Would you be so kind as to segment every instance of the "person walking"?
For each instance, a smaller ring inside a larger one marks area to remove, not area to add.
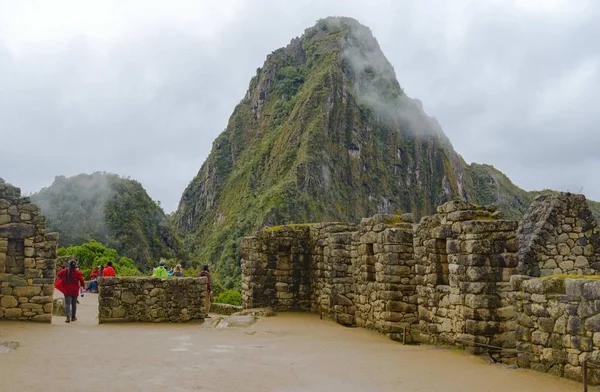
[[[65,268],[58,273],[56,282],[54,287],[64,294],[64,307],[66,318],[65,322],[68,323],[72,321],[76,321],[77,299],[80,287],[84,288],[85,282],[82,273],[77,268],[77,264],[75,260],[71,259],[67,268]]]
[[[214,298],[213,297],[211,285],[211,276],[209,272],[209,267],[208,265],[204,265],[201,272],[200,271],[199,277],[206,277],[207,279],[207,293],[205,301],[205,308],[206,318],[211,318],[208,314],[210,310],[211,302],[213,302]]]
[[[105,277],[115,277],[116,275],[116,274],[111,261],[108,261],[106,266],[103,271],[102,276]]]
[[[164,260],[160,260],[159,265],[159,266],[153,269],[153,272],[152,277],[158,277],[165,278],[169,276],[169,274],[166,268],[165,267],[166,263]]]

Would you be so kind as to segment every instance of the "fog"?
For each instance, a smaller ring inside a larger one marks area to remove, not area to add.
[[[55,176],[107,171],[137,179],[168,212],[175,208],[182,192],[205,160],[215,137],[223,130],[235,105],[242,99],[251,78],[268,53],[283,46],[321,18],[333,15],[352,16],[371,29],[407,95],[422,101],[427,114],[436,118],[456,149],[466,160],[492,164],[507,174],[516,184],[528,190],[548,188],[583,192],[589,197],[600,201],[600,185],[594,180],[600,168],[600,113],[595,109],[600,85],[600,47],[595,37],[600,36],[600,3],[583,0],[445,1],[323,1],[297,0],[292,3],[269,0],[178,1],[51,1],[14,2],[0,0],[0,176],[29,193],[51,184]]]

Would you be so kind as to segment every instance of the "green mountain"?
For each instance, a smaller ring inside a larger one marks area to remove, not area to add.
[[[83,244],[93,239],[117,250],[120,255],[132,258],[140,270],[147,270],[156,264],[161,257],[174,257],[179,247],[179,238],[170,226],[167,217],[163,211],[148,195],[140,183],[130,179],[122,178],[117,175],[97,172],[90,175],[82,174],[68,178],[61,176],[56,177],[52,185],[31,196],[31,201],[40,206],[42,212],[47,218],[48,231],[58,231],[60,235],[60,247]]]
[[[395,72],[368,28],[349,18],[327,18],[320,21],[285,47],[271,53],[251,81],[247,93],[235,109],[224,132],[214,141],[212,151],[197,175],[183,193],[175,218],[179,232],[186,236],[185,247],[198,259],[216,264],[216,275],[227,287],[239,284],[238,246],[241,238],[264,226],[298,222],[335,221],[355,221],[374,214],[412,212],[418,216],[433,213],[437,206],[451,199],[460,198],[479,203],[498,203],[508,218],[520,218],[534,196],[512,184],[508,178],[492,166],[466,163],[455,151],[436,120],[426,115],[420,102],[405,95],[396,78]]]

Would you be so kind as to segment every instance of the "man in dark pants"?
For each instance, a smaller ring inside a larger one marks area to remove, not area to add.
[[[210,310],[210,305],[214,298],[213,297],[211,285],[211,277],[209,271],[208,272],[209,267],[208,265],[204,265],[202,270],[199,275],[199,277],[206,277],[207,279],[207,293],[205,303],[205,308],[206,318],[211,318],[208,314]]]

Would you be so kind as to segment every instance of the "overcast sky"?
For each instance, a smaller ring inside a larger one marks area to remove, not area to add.
[[[516,184],[528,190],[549,188],[582,192],[592,199],[600,200],[600,39],[600,0],[379,1],[375,0],[310,1],[306,0],[130,1],[22,1],[0,0],[0,176],[30,193],[52,183],[54,176],[106,171],[138,179],[168,213],[176,208],[181,194],[205,160],[215,137],[223,130],[235,105],[242,99],[250,79],[269,53],[284,45],[324,16],[351,16],[370,27],[396,71],[399,82],[409,96],[422,100],[427,113],[437,118],[456,149],[469,162],[490,163],[508,175]]]

